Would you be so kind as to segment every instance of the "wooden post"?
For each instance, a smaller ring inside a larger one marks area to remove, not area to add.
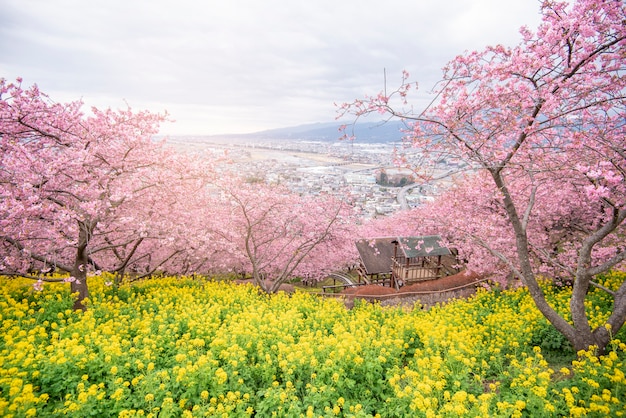
[[[436,272],[436,277],[438,278],[442,276],[441,271],[442,267],[441,260],[442,258],[440,254],[438,257],[438,260]]]

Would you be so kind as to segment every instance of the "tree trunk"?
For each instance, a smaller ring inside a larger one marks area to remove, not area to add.
[[[71,274],[74,279],[71,283],[71,290],[72,294],[77,293],[77,294],[73,307],[74,310],[86,310],[86,307],[83,302],[89,295],[87,281],[88,259],[87,248],[93,227],[92,223],[79,222],[79,237],[75,262]]]
[[[283,277],[275,279],[276,280],[272,282],[270,281],[268,284],[269,293],[277,293],[281,286],[285,280]]]
[[[594,344],[590,329],[586,332],[573,326],[562,317],[549,305],[541,288],[536,278],[531,264],[529,246],[526,230],[519,215],[508,188],[500,170],[489,170],[495,183],[502,194],[505,209],[515,234],[517,256],[520,268],[519,276],[523,283],[527,288],[535,304],[539,310],[544,316],[560,333],[564,335],[576,350],[583,346],[587,349]],[[585,317],[583,323],[587,323],[584,305],[585,293],[582,297],[582,315]],[[574,295],[572,299],[571,309],[575,306],[581,306],[579,301],[574,302]],[[580,309],[577,308],[577,315],[580,315]],[[573,317],[576,314],[572,312]]]
[[[581,274],[580,268],[574,282],[572,290],[572,294],[570,302],[570,310],[575,331],[574,339],[569,339],[576,351],[589,349],[589,346],[598,345],[593,336],[586,312],[586,308],[584,303],[589,289],[591,277],[586,274]],[[603,350],[605,347],[598,347]]]

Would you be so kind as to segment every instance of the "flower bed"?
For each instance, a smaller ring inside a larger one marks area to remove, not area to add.
[[[353,310],[346,310],[342,302],[300,292],[267,296],[248,285],[173,278],[151,280],[117,288],[105,285],[107,278],[93,277],[89,284],[92,294],[87,312],[71,312],[72,301],[68,285],[45,285],[43,291],[36,291],[28,283],[0,277],[0,316],[3,322],[0,343],[0,416],[173,416],[389,417],[394,416],[619,416],[626,408],[625,345],[615,338],[607,355],[598,357],[582,351],[577,357],[543,319],[524,290],[500,292],[480,291],[472,298],[422,310],[357,302]],[[594,289],[589,307],[594,325],[603,325],[612,302],[607,294]],[[567,307],[569,290],[544,286],[552,304],[558,308]],[[621,272],[605,278],[603,285],[614,288],[626,278]],[[560,364],[550,364],[547,360],[559,359]]]

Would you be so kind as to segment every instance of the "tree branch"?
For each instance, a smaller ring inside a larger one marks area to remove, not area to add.
[[[608,293],[614,297],[616,296],[616,292],[613,291],[604,286],[599,284],[599,283],[592,281],[590,281],[590,284]]]
[[[30,258],[43,263],[53,265],[58,268],[64,271],[69,273],[72,271],[72,267],[58,262],[43,256],[29,252]],[[11,238],[3,235],[0,239],[8,243],[17,249],[22,252],[27,251],[23,244]]]

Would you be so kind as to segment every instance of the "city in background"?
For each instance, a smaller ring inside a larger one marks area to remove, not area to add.
[[[436,161],[425,161],[419,149],[405,147],[402,142],[401,127],[396,123],[382,125],[369,123],[360,127],[354,140],[341,139],[336,124],[309,125],[245,135],[213,136],[182,136],[168,137],[167,142],[176,149],[183,152],[199,153],[208,152],[227,156],[228,164],[222,165],[221,170],[243,172],[249,182],[264,182],[270,184],[280,184],[301,195],[332,194],[352,202],[360,215],[365,219],[392,214],[397,211],[409,209],[430,201],[453,182],[454,175],[463,169],[464,165],[455,159],[443,158]],[[400,155],[405,163],[398,165],[397,160]]]

